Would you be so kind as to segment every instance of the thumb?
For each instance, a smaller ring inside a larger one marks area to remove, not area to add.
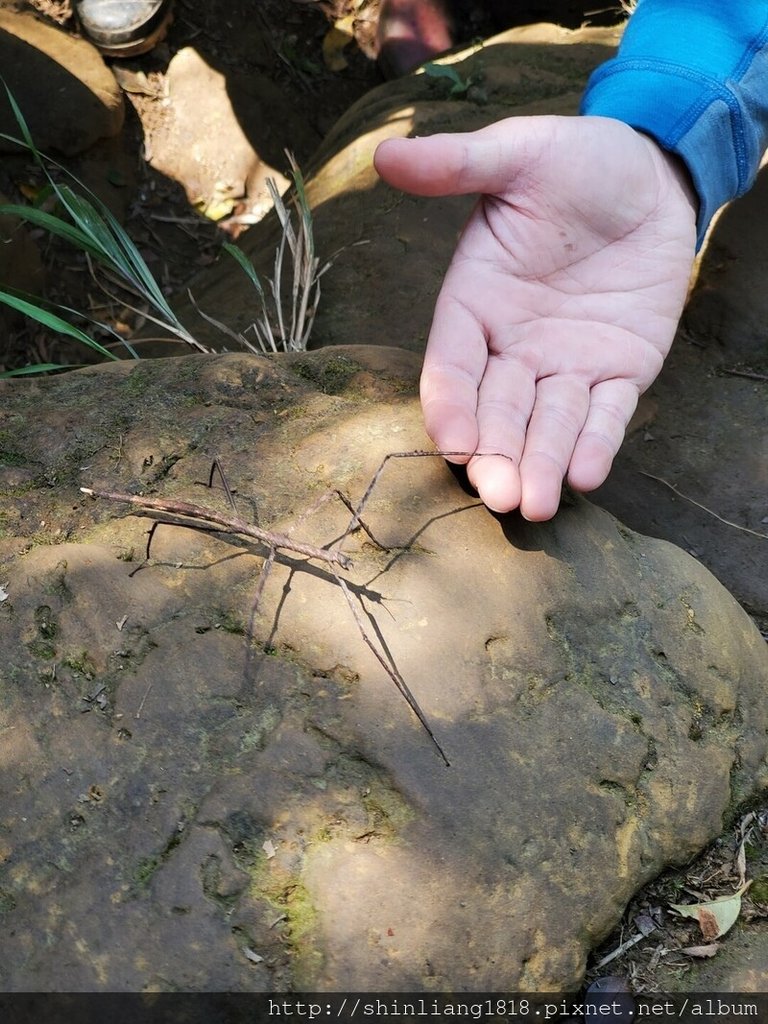
[[[554,121],[564,119],[552,117],[518,117],[505,120],[471,133],[439,134],[425,137],[388,139],[379,144],[374,155],[374,166],[381,177],[393,187],[422,196],[443,196],[479,193],[498,194],[511,191],[519,175],[531,169],[538,161]]]

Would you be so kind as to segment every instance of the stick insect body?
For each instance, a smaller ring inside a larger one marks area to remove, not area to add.
[[[115,491],[81,487],[82,492],[92,497],[127,504],[139,510],[136,515],[151,511],[177,516],[190,521],[172,524],[248,537],[262,543],[268,550],[255,595],[252,619],[255,615],[277,552],[285,550],[326,564],[342,591],[362,638],[412,710],[446,766],[450,765],[447,755],[435,735],[427,719],[391,657],[374,643],[368,635],[347,583],[337,570],[348,570],[352,565],[351,557],[337,548],[322,547],[302,542],[287,534],[266,530],[234,514],[226,515],[189,502],[152,498]],[[389,550],[375,538],[361,517],[364,509],[387,462],[396,458],[433,457],[471,457],[471,452],[415,451],[390,453],[383,459],[357,506],[353,506],[339,490],[329,492],[324,499],[337,496],[353,516],[338,544],[357,529],[362,529],[379,548]],[[218,470],[229,503],[235,513],[234,497],[224,475],[219,458],[215,456],[208,483],[212,487],[214,475]],[[159,519],[150,528],[145,560],[150,558],[150,547],[154,529],[164,521]]]

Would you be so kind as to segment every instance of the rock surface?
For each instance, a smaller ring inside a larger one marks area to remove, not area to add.
[[[36,145],[44,152],[57,151],[67,155],[82,152],[99,139],[117,134],[122,126],[124,112],[122,94],[113,76],[94,47],[85,40],[73,37],[46,24],[29,14],[0,7],[0,65],[4,79],[20,107]],[[0,132],[20,137],[19,127],[3,90],[0,100]],[[16,147],[0,138],[0,152],[15,151]]]
[[[440,989],[451,962],[470,988],[521,978],[559,986],[620,911],[621,900],[662,863],[675,827],[682,859],[712,836],[724,806],[765,785],[764,730],[744,699],[730,712],[741,662],[731,660],[744,621],[723,641],[682,589],[695,618],[668,631],[680,594],[653,611],[654,632],[595,599],[557,604],[551,595],[583,594],[585,572],[611,543],[610,564],[622,565],[631,532],[616,542],[601,514],[581,505],[564,510],[558,529],[504,520],[502,529],[530,570],[506,602],[518,610],[520,590],[537,602],[472,660],[478,616],[456,580],[474,581],[473,548],[488,549],[495,577],[516,573],[490,533],[498,522],[456,530],[470,509],[433,522],[370,588],[366,601],[454,761],[446,781],[433,762],[412,778],[433,750],[360,639],[332,581],[297,569],[279,612],[274,608],[288,563],[274,570],[247,664],[243,636],[260,562],[253,552],[164,527],[153,541],[159,564],[125,580],[143,551],[142,523],[82,503],[74,483],[94,477],[217,503],[194,484],[218,449],[242,497],[260,490],[261,524],[287,522],[333,479],[361,494],[377,451],[425,444],[408,396],[417,360],[374,349],[316,355],[274,380],[252,376],[235,361],[183,366],[108,370],[30,389],[32,412],[17,394],[0,418],[0,629],[0,738],[0,925],[14,945],[0,960],[3,988],[274,988],[371,979]],[[768,626],[768,549],[759,537],[725,525],[638,470],[658,474],[739,525],[764,533],[766,449],[761,281],[765,274],[763,181],[725,213],[712,233],[681,335],[643,418],[599,499],[637,529],[661,534],[696,552]],[[472,58],[478,86],[461,102],[422,76],[381,89],[340,123],[316,158],[313,191],[321,256],[362,235],[373,244],[344,251],[325,280],[317,340],[402,341],[417,350],[467,201],[404,200],[377,184],[368,164],[377,133],[477,126],[514,110],[499,99],[546,112],[572,112],[588,69],[607,55],[606,37],[568,35],[550,26],[507,36],[507,59],[491,47]],[[674,633],[678,679],[690,668],[697,623],[730,667],[717,693],[687,694],[649,714],[640,682],[626,694],[616,672],[589,694],[598,710],[590,720],[584,690],[621,646],[620,668],[658,662],[649,640]],[[717,956],[680,982],[675,964],[653,976],[662,989],[765,991],[765,921],[734,928]],[[413,535],[425,510],[465,496],[436,464],[391,464],[375,491],[370,515]],[[558,831],[539,824],[530,836],[511,817],[533,804],[530,789],[535,728],[547,733],[534,762]],[[700,578],[690,559],[662,560],[665,547],[637,538],[638,551],[670,582]],[[230,273],[210,286],[247,324],[253,293]],[[639,769],[634,754],[661,731],[663,753],[682,760]],[[321,540],[342,533],[344,520],[322,516],[296,528]],[[694,785],[690,806],[646,839],[660,806],[674,805]],[[273,241],[266,226],[245,242],[269,271]],[[470,715],[456,690],[457,667],[482,690]],[[381,567],[367,545],[351,576],[370,580]],[[476,768],[470,778],[452,779],[466,737]],[[549,687],[518,673],[533,661],[556,680]],[[463,611],[443,625],[438,587]],[[608,575],[602,593],[626,594],[633,581]],[[751,671],[757,698],[766,676],[759,645]],[[598,738],[620,737],[609,774]],[[741,749],[748,754],[729,791],[725,768]],[[675,788],[667,798],[652,789],[665,773]],[[416,623],[410,590],[430,614]],[[288,429],[293,418],[310,429],[310,441]],[[731,365],[759,374],[751,379],[723,373]],[[569,631],[592,648],[565,649]],[[583,619],[598,615],[609,625],[605,635]],[[546,642],[534,613],[547,606]],[[365,893],[362,909],[350,908],[349,893]],[[391,436],[392,407],[406,432]],[[405,750],[411,767],[391,763]],[[529,642],[516,639],[533,622]]]
[[[439,459],[391,460],[374,489],[363,518],[388,552],[357,532],[343,544],[355,563],[344,576],[367,635],[391,657],[452,762],[448,768],[363,640],[338,584],[325,566],[284,550],[276,560],[247,644],[248,620],[264,552],[252,543],[164,526],[154,535],[151,564],[139,571],[148,521],[79,493],[80,484],[172,497],[227,509],[222,493],[198,487],[217,453],[244,517],[319,546],[342,536],[349,513],[331,500],[301,522],[299,517],[333,486],[358,499],[385,453],[425,446],[414,389],[418,360],[403,352],[364,346],[269,360],[234,355],[115,365],[50,380],[3,385],[0,426],[1,693],[0,910],[6,941],[0,976],[3,989],[492,989],[576,988],[588,950],[611,928],[632,893],[666,864],[684,861],[720,832],[725,814],[768,783],[768,657],[762,637],[736,603],[697,561],[671,545],[639,536],[580,499],[544,526],[486,512]]]
[[[209,66],[195,50],[188,47],[176,54],[168,67],[167,82],[173,115],[152,134],[150,161],[153,167],[180,182],[184,187],[191,203],[210,208],[248,195],[251,209],[259,204],[266,210],[272,207],[266,181],[271,176],[282,194],[289,182],[269,161],[284,165],[285,157],[275,139],[291,113],[278,88],[262,76],[225,78],[222,73]],[[233,93],[239,100],[238,110],[247,111],[244,126],[239,123],[233,111]],[[210,138],[218,140],[215,148],[209,145]],[[213,208],[214,216],[222,216]]]

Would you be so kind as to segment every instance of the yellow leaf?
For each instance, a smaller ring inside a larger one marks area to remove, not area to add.
[[[322,49],[324,61],[329,70],[336,72],[340,71],[348,66],[347,61],[343,54],[343,50],[353,41],[355,15],[352,13],[336,21],[326,34],[323,40]]]
[[[707,942],[711,942],[727,933],[737,920],[741,909],[741,897],[748,885],[740,888],[734,895],[720,898],[706,903],[687,905],[670,905],[671,909],[684,916],[693,918],[698,921],[703,936]]]
[[[41,188],[38,186],[22,182],[17,184],[19,189],[24,196],[28,201],[33,202],[36,200]]]
[[[198,211],[210,220],[217,221],[231,214],[237,202],[237,197],[233,193],[233,187],[225,182],[215,182],[212,195],[206,196],[198,196],[192,203]]]

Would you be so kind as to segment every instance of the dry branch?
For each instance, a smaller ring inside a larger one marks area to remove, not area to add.
[[[640,470],[641,475],[662,484],[678,496],[701,510],[723,524],[732,528],[760,539],[768,540],[768,534],[746,527],[724,517],[705,505],[693,498],[683,492],[670,482],[662,477]]]

